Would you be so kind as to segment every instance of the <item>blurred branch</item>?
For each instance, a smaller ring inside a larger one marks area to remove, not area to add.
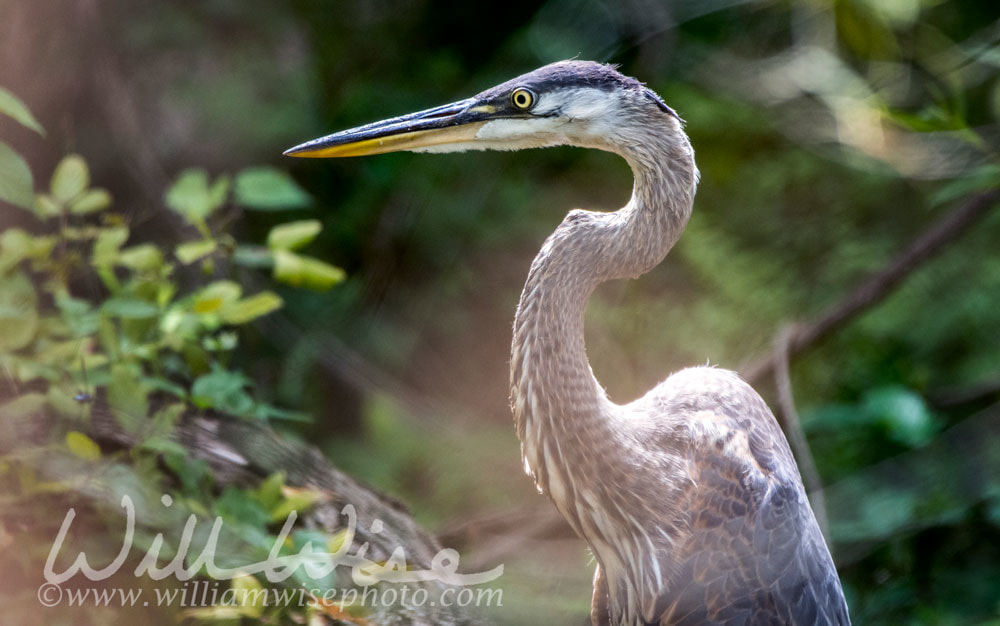
[[[963,234],[989,212],[1000,198],[1000,189],[995,189],[974,195],[934,223],[913,241],[881,270],[864,281],[833,306],[812,321],[797,326],[790,332],[787,342],[787,353],[790,357],[816,343],[861,313],[880,302],[914,270]],[[750,383],[756,382],[777,366],[781,358],[775,348],[768,353],[755,359],[742,369],[742,375]]]
[[[955,386],[929,392],[929,401],[935,406],[941,408],[948,408],[985,400],[1000,393],[1000,377],[971,385]]]
[[[795,405],[789,367],[788,340],[794,330],[794,326],[785,326],[779,332],[775,340],[774,353],[776,357],[775,368],[775,380],[778,396],[779,419],[796,459],[808,493],[816,519],[827,544],[831,545],[828,521],[822,483],[800,421]]]
[[[401,503],[354,479],[337,468],[316,447],[283,437],[264,423],[214,412],[191,412],[182,417],[170,439],[182,447],[191,458],[205,461],[211,469],[216,487],[257,485],[275,472],[285,473],[286,485],[320,491],[326,497],[301,513],[299,527],[320,531],[330,537],[345,530],[342,513],[346,505],[352,505],[358,517],[353,537],[354,544],[367,546],[363,556],[377,562],[388,560],[401,549],[409,566],[430,571],[442,548],[441,544],[417,523]],[[425,605],[379,604],[365,623],[431,623],[443,626],[456,626],[481,623],[473,610],[432,601]],[[101,398],[93,409],[92,436],[106,446],[137,448],[141,441],[121,428]],[[414,584],[434,597],[439,597],[448,586],[445,582],[432,579]],[[46,468],[58,474],[58,463]]]

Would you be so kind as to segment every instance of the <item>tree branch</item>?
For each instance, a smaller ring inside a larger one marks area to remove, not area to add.
[[[933,224],[913,241],[881,270],[864,281],[828,310],[810,322],[797,326],[788,338],[787,350],[789,357],[816,343],[859,314],[883,300],[895,287],[924,262],[960,236],[992,209],[1000,197],[1000,189],[993,189],[973,196]],[[757,358],[742,370],[743,377],[749,382],[755,382],[774,369],[781,358],[773,348],[769,353]]]
[[[414,520],[403,504],[359,482],[337,468],[315,447],[282,436],[263,422],[211,412],[192,411],[182,416],[170,437],[192,458],[205,461],[211,469],[215,487],[254,487],[271,474],[284,472],[287,486],[309,489],[322,494],[323,498],[300,513],[297,527],[319,531],[331,538],[347,529],[344,507],[350,504],[356,515],[356,525],[352,528],[353,544],[347,551],[377,563],[387,562],[402,548],[407,564],[415,569],[431,571],[442,548],[441,543]],[[434,624],[442,626],[464,626],[481,623],[482,619],[473,608],[452,606],[437,599],[412,607],[405,602],[375,603],[364,620],[349,623],[384,624]],[[89,435],[105,447],[131,449],[140,445],[142,437],[121,428],[101,397],[92,408]],[[79,459],[63,454],[62,458],[49,454],[44,465],[46,474],[61,480],[80,474]],[[110,480],[90,481],[98,487],[80,493],[115,512],[118,496],[110,498]],[[343,567],[335,575],[333,587],[325,581],[317,581],[317,588],[338,590],[338,599],[349,587],[363,591]],[[433,579],[406,584],[433,599],[442,595],[450,587],[447,581]],[[54,418],[21,420],[34,428],[16,434],[15,441],[28,441],[54,428],[36,426]],[[228,543],[223,536],[223,549],[248,550],[247,545]],[[176,534],[178,523],[174,520],[162,531]],[[468,565],[462,562],[462,571],[469,572]],[[378,587],[392,586],[391,582],[383,582]],[[293,578],[288,584],[296,586]]]
[[[778,416],[800,470],[819,527],[828,544],[831,546],[828,521],[823,490],[823,485],[796,410],[790,376],[788,346],[789,337],[794,331],[794,326],[785,326],[779,332],[776,338],[774,352],[776,357],[775,372],[775,380],[778,397]]]

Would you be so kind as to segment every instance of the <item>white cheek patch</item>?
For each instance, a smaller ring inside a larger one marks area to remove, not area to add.
[[[620,104],[615,93],[592,88],[578,88],[576,89],[565,89],[544,94],[540,98],[533,112],[542,115],[556,114],[563,118],[585,121],[591,121],[598,120],[611,113],[613,108],[618,108]]]

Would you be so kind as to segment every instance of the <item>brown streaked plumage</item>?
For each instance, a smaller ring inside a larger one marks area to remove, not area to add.
[[[511,401],[526,470],[592,550],[597,561],[591,617],[594,623],[627,626],[682,624],[849,624],[848,612],[834,565],[812,512],[787,441],[762,398],[733,372],[709,367],[690,368],[674,374],[644,396],[626,405],[613,404],[593,375],[584,348],[584,316],[587,300],[596,286],[607,280],[637,277],[659,264],[680,236],[691,213],[698,175],[693,152],[678,116],[652,90],[608,66],[579,60],[551,64],[460,102],[324,137],[287,151],[296,156],[345,156],[393,151],[509,150],[570,144],[614,152],[625,158],[636,175],[632,198],[626,206],[612,213],[572,210],[546,241],[532,264],[515,318],[511,362]]]

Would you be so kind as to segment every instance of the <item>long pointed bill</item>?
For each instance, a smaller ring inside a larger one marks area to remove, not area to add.
[[[476,99],[471,98],[450,104],[370,124],[333,134],[301,144],[284,152],[289,157],[322,158],[370,155],[398,151],[415,150],[439,145],[475,142],[477,132],[496,110],[490,105],[477,105]]]

